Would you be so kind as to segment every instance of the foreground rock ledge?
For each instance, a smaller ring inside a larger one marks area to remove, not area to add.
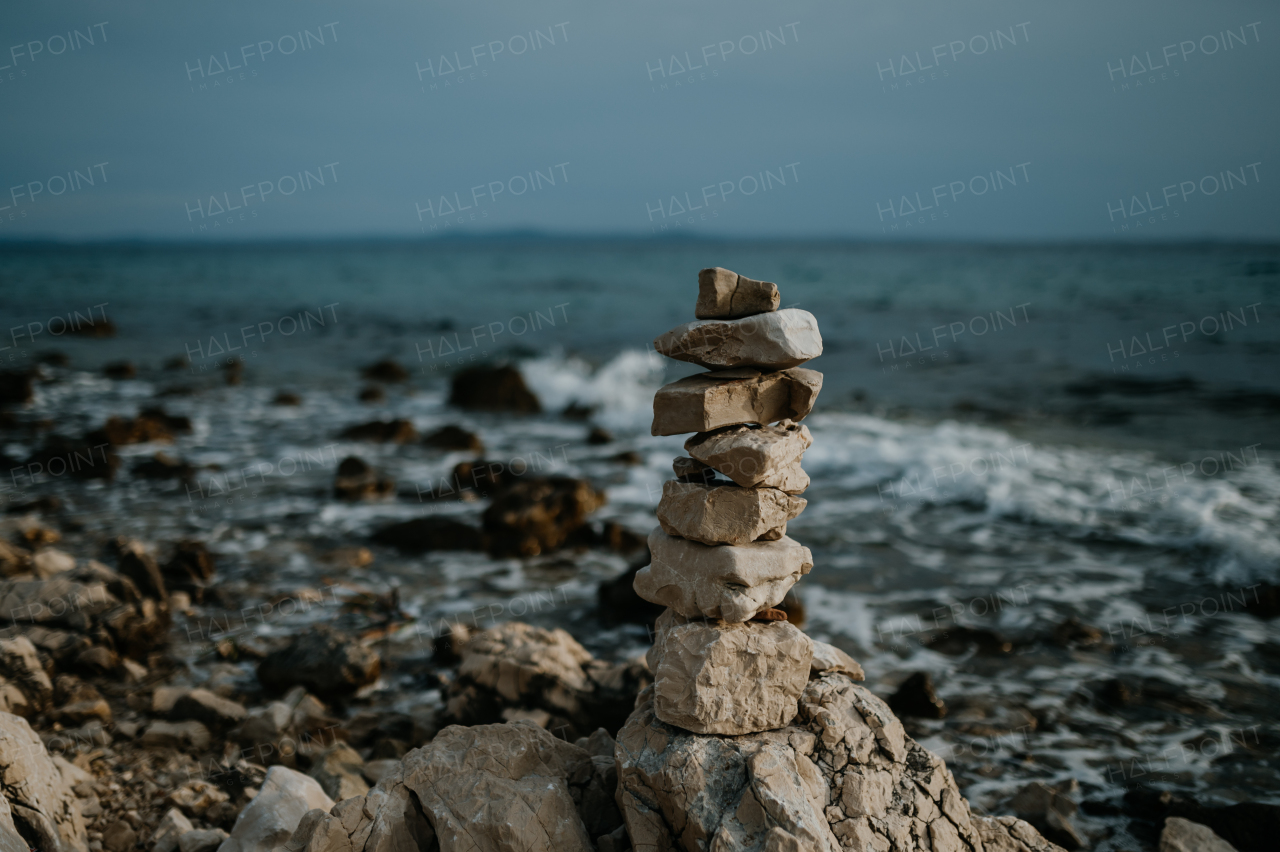
[[[635,852],[666,852],[672,850],[731,852],[780,852],[784,850],[882,852],[1063,852],[1024,822],[1010,817],[974,817],[944,762],[911,739],[885,704],[845,674],[828,672],[809,683],[800,699],[800,713],[791,727],[739,737],[701,736],[663,723],[654,714],[651,692],[643,693],[639,706],[619,733],[616,750],[619,777],[618,800]]]

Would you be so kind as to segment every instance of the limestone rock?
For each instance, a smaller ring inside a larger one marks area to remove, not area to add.
[[[8,713],[0,713],[0,796],[8,802],[12,819],[24,825],[42,852],[88,852],[87,834],[76,797],[36,734],[24,719]]]
[[[268,772],[259,792],[238,816],[229,837],[218,848],[219,852],[269,852],[289,840],[304,815],[314,808],[329,810],[334,804],[315,779],[281,766],[274,766]]]
[[[716,618],[731,622],[744,622],[762,610],[779,604],[793,585],[813,567],[810,550],[785,536],[776,541],[753,542],[739,547],[710,546],[667,534],[657,527],[648,538],[652,563],[637,573],[634,585],[638,594],[646,600],[673,608],[687,618]]]
[[[775,425],[763,427],[740,425],[695,435],[685,442],[685,449],[694,459],[707,465],[744,487],[774,487],[792,494],[802,493],[809,484],[809,479],[799,466],[804,453],[813,442],[808,427],[786,420]]]
[[[30,847],[18,832],[13,820],[13,815],[9,803],[4,797],[0,795],[0,852],[29,852]]]
[[[814,641],[811,668],[811,673],[815,676],[828,672],[847,674],[852,681],[862,681],[866,678],[862,667],[845,652],[830,644]]]
[[[787,522],[797,517],[808,502],[773,488],[744,488],[736,485],[714,486],[674,481],[666,481],[657,514],[662,529],[669,534],[711,545],[721,544],[742,545],[759,540],[778,540],[785,535]]]
[[[53,696],[53,686],[39,659],[36,648],[28,637],[20,635],[10,639],[0,639],[0,711],[12,713],[28,718],[48,708]]]
[[[226,832],[220,829],[211,829],[207,830],[195,830],[185,833],[179,838],[178,845],[179,852],[214,852],[228,836]]]
[[[202,688],[197,688],[183,693],[175,699],[170,712],[173,719],[182,720],[195,720],[211,728],[229,727],[242,721],[247,713],[245,707],[239,703],[222,697]]]
[[[647,656],[654,675],[654,712],[660,720],[695,732],[735,736],[780,728],[790,723],[797,713],[797,702],[809,679],[813,643],[805,634],[787,622],[712,623],[700,619],[688,621],[669,609],[655,624],[655,643]]]
[[[677,479],[683,482],[691,482],[705,484],[711,484],[719,481],[722,485],[724,480],[718,480],[715,470],[701,462],[688,457],[678,457],[673,460],[672,468]]]
[[[733,320],[700,320],[678,326],[655,339],[653,348],[660,353],[677,360],[694,363],[711,370],[720,370],[751,367],[767,370],[779,370],[798,366],[822,354],[822,341],[815,317],[809,312],[797,309],[787,309]]]
[[[188,833],[194,831],[194,827],[184,814],[176,806],[165,813],[149,839],[151,852],[172,852],[179,847],[179,838]]]
[[[369,787],[362,777],[363,760],[357,752],[344,742],[337,742],[313,759],[309,775],[317,780],[327,795],[336,801],[341,801],[356,796],[363,796],[368,793]]]
[[[835,852],[840,849],[951,852],[990,852],[1061,852],[1027,824],[1011,818],[974,819],[943,761],[910,739],[884,703],[843,673],[828,673],[808,683],[800,700],[800,713],[790,728],[730,738],[689,733],[662,722],[655,714],[647,693],[618,736],[619,800],[635,852],[672,849],[735,852],[796,849]]]
[[[727,318],[743,317],[777,310],[780,302],[780,294],[775,283],[752,280],[724,268],[710,268],[699,271],[699,296],[695,306],[695,316],[700,319]]]
[[[383,778],[367,796],[338,803],[328,814],[308,813],[287,845],[292,852],[399,852],[434,849],[449,852],[595,852],[588,825],[603,835],[613,831],[622,818],[610,800],[613,760],[558,739],[530,722],[469,727],[451,726],[440,732],[429,744],[406,755],[402,766]]]
[[[447,708],[450,718],[468,725],[498,721],[509,710],[544,710],[554,718],[553,725],[587,733],[599,724],[619,727],[634,707],[634,696],[648,681],[647,673],[640,662],[612,664],[596,659],[563,629],[547,630],[519,622],[510,622],[477,634],[463,649],[457,679],[451,684]]]
[[[1236,852],[1235,847],[1221,838],[1208,827],[1179,817],[1171,817],[1166,820],[1160,837],[1159,852]]]
[[[800,420],[811,411],[822,385],[822,373],[798,367],[766,374],[749,367],[698,374],[682,379],[660,388],[654,399],[654,417],[651,429],[652,435],[671,435],[692,432],[705,432],[727,426],[748,423],[767,424],[786,419]]]

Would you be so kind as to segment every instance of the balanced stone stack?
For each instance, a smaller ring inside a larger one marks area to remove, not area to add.
[[[799,462],[812,441],[808,428],[797,423],[810,413],[822,384],[822,374],[799,366],[822,353],[822,342],[814,315],[801,309],[780,309],[778,286],[716,268],[701,270],[694,322],[684,323],[656,339],[655,348],[664,355],[703,366],[708,371],[665,385],[654,397],[653,435],[695,434],[683,445],[690,456],[674,460],[675,479],[665,483],[657,514],[661,525],[648,536],[652,563],[637,574],[634,586],[640,597],[668,608],[658,619],[649,663],[654,675],[654,712],[661,721],[701,734],[740,735],[786,727],[795,716],[814,658],[814,643],[776,608],[799,578],[813,568],[810,551],[786,535],[787,524],[807,506],[801,494],[810,483]]]

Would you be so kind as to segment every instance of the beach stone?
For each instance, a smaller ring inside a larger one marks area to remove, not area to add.
[[[734,737],[699,735],[665,723],[655,714],[651,691],[639,696],[637,708],[618,735],[619,800],[635,852],[714,849],[720,852],[779,850],[933,852],[1060,852],[1025,823],[1011,818],[974,818],[943,761],[910,738],[885,704],[843,673],[826,673],[805,686],[791,727]]]
[[[28,573],[31,569],[31,552],[27,549],[15,546],[0,538],[0,575],[8,577]]]
[[[185,834],[194,831],[194,827],[186,816],[177,807],[168,809],[157,825],[150,838],[150,846],[151,852],[174,852],[178,847],[180,838]]]
[[[457,425],[450,424],[441,427],[427,435],[424,439],[424,445],[432,448],[449,451],[467,451],[482,453],[484,449],[483,443],[479,436]]]
[[[143,595],[163,601],[167,599],[167,592],[162,572],[156,559],[144,543],[136,539],[120,536],[113,541],[110,547],[114,552],[120,574],[130,579]]]
[[[1179,817],[1170,817],[1165,822],[1159,841],[1159,852],[1236,852],[1235,847],[1225,841],[1207,827]]]
[[[387,497],[395,493],[395,480],[356,456],[348,456],[339,463],[334,477],[334,497],[350,502]]]
[[[356,751],[344,742],[338,741],[313,758],[312,766],[308,774],[319,782],[326,794],[336,801],[341,801],[355,796],[365,796],[370,789],[362,776],[364,761]]]
[[[381,674],[381,659],[377,652],[354,639],[326,625],[318,624],[295,636],[286,647],[267,655],[258,666],[258,679],[266,689],[282,692],[294,686],[302,686],[321,698],[350,696],[363,687],[375,682]]]
[[[220,852],[270,852],[290,839],[305,814],[312,809],[330,810],[334,804],[315,779],[282,766],[274,766],[269,769],[259,792],[239,815],[229,836],[218,848]]]
[[[596,659],[564,629],[547,630],[519,622],[509,622],[477,634],[464,648],[457,678],[450,686],[447,707],[450,718],[467,725],[499,721],[508,710],[546,711],[556,726],[565,726],[564,730],[589,732],[599,725],[619,727],[634,707],[634,696],[649,680],[641,662],[610,663]]]
[[[860,664],[842,650],[830,644],[813,641],[813,653],[811,665],[811,676],[815,676],[829,672],[846,674],[852,681],[863,681],[865,677],[864,672]],[[799,626],[794,619],[788,618],[791,623]]]
[[[55,548],[44,548],[34,554],[31,560],[31,568],[38,578],[47,579],[64,572],[73,570],[76,565],[76,559],[69,554]]]
[[[484,545],[484,537],[481,530],[471,525],[450,517],[433,515],[390,524],[375,530],[371,536],[372,541],[393,547],[405,553],[420,553],[439,550],[482,550]]]
[[[389,358],[385,358],[363,368],[360,374],[367,380],[398,383],[407,381],[410,375],[408,370],[395,361]]]
[[[808,681],[812,662],[812,642],[803,632],[784,621],[733,623],[718,623],[686,619],[669,609],[655,624],[655,642],[647,656],[654,677],[654,713],[664,722],[700,733],[734,736],[779,728],[789,724],[797,712],[797,702]]]
[[[1009,804],[1019,818],[1026,820],[1048,839],[1068,850],[1082,849],[1088,844],[1084,836],[1072,820],[1078,805],[1065,794],[1068,788],[1077,786],[1074,781],[1051,788],[1038,780],[1023,786]]]
[[[520,480],[500,491],[482,514],[483,529],[488,535],[488,550],[495,556],[533,556],[552,551],[565,545],[572,534],[584,526],[589,515],[606,504],[605,492],[596,489],[587,480],[568,477],[539,477]]]
[[[158,720],[150,723],[138,740],[139,745],[145,748],[165,748],[184,751],[202,752],[209,748],[212,738],[208,729],[198,721],[171,722],[162,720]]]
[[[30,718],[47,709],[53,700],[53,685],[48,675],[41,664],[36,647],[27,636],[20,635],[10,639],[0,639],[0,711]]]
[[[179,837],[178,846],[179,852],[214,852],[229,835],[221,829],[192,830]]]
[[[536,395],[528,388],[520,371],[512,365],[493,366],[480,366],[464,369],[455,374],[452,379],[449,404],[465,409],[488,411],[498,411],[525,414],[541,413],[542,407]]]
[[[87,835],[77,798],[40,739],[23,718],[7,713],[0,713],[0,796],[7,801],[11,819],[24,825],[40,852],[88,852]]]
[[[206,689],[198,688],[186,692],[175,699],[170,712],[172,718],[180,720],[195,720],[211,728],[225,728],[237,724],[246,717],[246,709],[242,704],[222,697]]]
[[[394,419],[390,421],[373,421],[348,427],[339,433],[339,438],[355,441],[406,444],[414,442],[417,438],[416,429],[408,419]]]
[[[699,319],[734,318],[775,311],[780,303],[780,294],[776,284],[750,279],[724,268],[707,268],[699,272],[699,294],[695,307],[695,316]]]
[[[660,525],[666,533],[707,544],[743,545],[759,540],[779,540],[785,535],[787,523],[802,512],[808,501],[771,488],[745,488],[735,485],[714,486],[674,481],[666,481],[657,511]]]
[[[804,492],[810,479],[799,466],[804,453],[813,442],[808,427],[787,419],[771,426],[738,425],[698,434],[686,440],[685,449],[693,458],[729,478],[736,484],[746,487],[772,487],[793,494]]]
[[[800,367],[767,374],[749,367],[698,374],[673,382],[659,389],[654,398],[654,417],[650,431],[655,436],[709,431],[732,425],[751,423],[766,424],[786,419],[800,420],[811,411],[822,385],[822,373]]]
[[[666,534],[660,526],[651,533],[648,540],[652,559],[651,564],[637,573],[635,583],[636,592],[648,601],[672,608],[687,618],[716,618],[731,622],[744,622],[762,610],[779,604],[793,585],[813,567],[810,550],[785,536],[776,541],[755,542],[738,547],[710,546]]]
[[[822,354],[822,341],[815,316],[805,310],[786,309],[733,320],[700,320],[680,325],[655,339],[653,348],[660,353],[677,360],[694,363],[711,370],[718,370],[753,367],[765,370],[780,370],[798,366]]]
[[[9,580],[0,582],[0,621],[6,621],[64,626],[77,631],[88,631],[94,617],[118,607],[121,602],[109,591],[105,583],[93,581],[79,582],[70,574],[65,572],[46,580]]]

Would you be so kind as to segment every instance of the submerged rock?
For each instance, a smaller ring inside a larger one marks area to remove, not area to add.
[[[334,487],[334,496],[340,499],[352,502],[369,499],[379,499],[395,493],[395,480],[379,471],[357,456],[348,456],[340,462],[335,474]]]
[[[376,530],[371,537],[373,541],[393,547],[405,553],[418,553],[441,550],[480,550],[484,548],[484,535],[478,528],[452,518],[439,516],[427,516],[389,525]]]
[[[531,556],[552,551],[566,544],[573,533],[585,525],[588,515],[605,505],[605,495],[585,480],[566,477],[546,477],[520,480],[500,491],[483,514],[484,528],[489,537],[488,548],[495,555]]]
[[[426,446],[437,449],[451,451],[469,451],[479,453],[484,452],[484,444],[478,435],[459,426],[450,424],[442,427],[427,435],[423,442]]]
[[[348,427],[339,433],[339,437],[346,440],[385,443],[407,444],[416,440],[417,436],[416,430],[408,419],[395,419],[390,421],[373,421]]]
[[[479,366],[458,371],[452,378],[449,404],[466,409],[489,411],[500,411],[524,414],[541,413],[542,407],[538,399],[528,388],[521,373],[513,365]]]

